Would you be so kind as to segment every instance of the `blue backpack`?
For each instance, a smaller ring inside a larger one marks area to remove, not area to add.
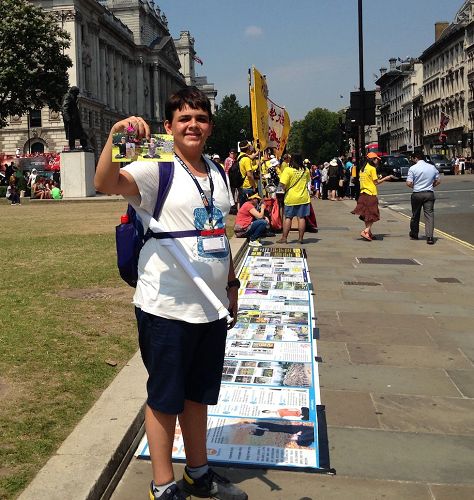
[[[138,279],[138,263],[140,251],[147,240],[153,237],[158,239],[167,238],[174,238],[194,236],[198,236],[201,232],[197,230],[154,233],[149,229],[145,234],[143,223],[133,207],[129,203],[125,217],[126,221],[116,226],[116,240],[117,264],[121,278],[130,286],[136,287]],[[172,183],[174,172],[174,162],[161,162],[159,170],[159,185],[157,199],[153,215],[154,220],[159,220],[162,209]],[[213,162],[217,167],[224,180],[228,189],[227,178],[225,172],[221,165]]]

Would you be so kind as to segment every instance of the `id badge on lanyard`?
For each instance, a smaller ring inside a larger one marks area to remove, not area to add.
[[[212,229],[201,231],[202,248],[205,253],[218,253],[226,251],[226,243],[225,228],[220,228],[216,229],[212,228]],[[213,196],[214,186],[209,168],[206,162],[206,169],[209,180],[211,192],[210,195],[210,203],[194,175],[183,161],[176,155],[179,162],[191,177],[198,190],[209,217],[209,225],[213,227],[212,215],[213,217]]]

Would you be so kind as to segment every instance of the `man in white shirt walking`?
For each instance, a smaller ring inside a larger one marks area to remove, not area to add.
[[[434,187],[440,184],[440,175],[435,166],[425,161],[423,153],[419,152],[412,153],[412,161],[415,163],[410,167],[406,183],[413,191],[411,196],[412,214],[410,225],[410,239],[418,240],[419,224],[422,207],[423,208],[425,223],[425,232],[427,244],[434,244],[433,234],[434,230],[434,204],[435,200],[434,191]]]

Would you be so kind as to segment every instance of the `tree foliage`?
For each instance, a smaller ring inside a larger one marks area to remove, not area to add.
[[[225,95],[214,116],[214,127],[213,132],[207,143],[209,151],[220,155],[222,160],[226,157],[230,148],[236,148],[237,142],[246,138],[251,140],[250,119],[250,110],[249,106],[241,106],[233,93],[226,97]]]
[[[0,0],[0,128],[7,125],[6,118],[11,115],[22,115],[30,108],[41,108],[46,105],[59,112],[63,97],[69,86],[67,70],[73,65],[70,59],[63,51],[69,47],[69,34],[60,28],[51,15],[25,0]]]
[[[339,120],[340,114],[321,108],[316,108],[306,114],[305,119],[293,123],[291,128],[288,145],[288,151],[295,153],[300,152],[304,157],[308,157],[314,162],[319,162],[326,161],[338,155],[341,144],[341,134],[339,126]]]

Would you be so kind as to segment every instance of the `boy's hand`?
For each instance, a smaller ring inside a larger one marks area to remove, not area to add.
[[[150,128],[143,118],[135,116],[131,116],[127,118],[116,123],[112,126],[111,133],[122,133],[131,134],[135,135],[137,139],[147,138],[149,141],[150,137]]]

